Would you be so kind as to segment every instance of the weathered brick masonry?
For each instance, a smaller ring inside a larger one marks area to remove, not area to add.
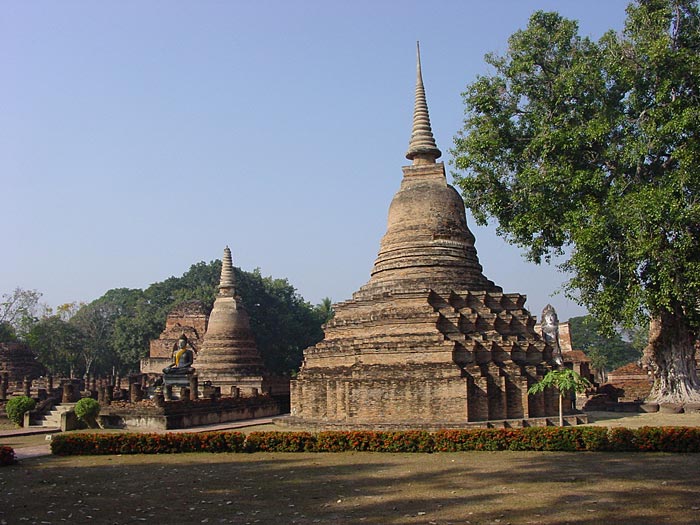
[[[419,60],[413,128],[407,156],[414,164],[403,168],[403,181],[389,208],[388,225],[369,281],[348,301],[335,305],[335,317],[326,325],[324,340],[305,351],[303,364],[297,379],[292,382],[292,414],[287,423],[321,427],[402,426],[457,426],[496,420],[513,420],[512,426],[526,424],[524,420],[557,415],[556,392],[548,391],[543,395],[527,396],[527,388],[552,368],[552,350],[534,331],[535,320],[524,307],[525,296],[506,293],[483,275],[474,246],[474,237],[467,226],[464,203],[456,190],[446,182],[444,165],[435,161],[441,155],[431,131]]]

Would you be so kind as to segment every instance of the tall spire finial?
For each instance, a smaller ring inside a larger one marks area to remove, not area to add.
[[[227,295],[231,296],[235,295],[235,280],[233,270],[232,258],[231,251],[227,245],[224,250],[224,256],[223,256],[219,290],[219,295]]]
[[[415,101],[412,133],[406,158],[412,160],[414,164],[425,162],[433,162],[441,156],[441,151],[438,149],[434,139],[431,127],[422,76],[420,56],[420,51],[419,42],[417,42],[417,76],[415,92]]]

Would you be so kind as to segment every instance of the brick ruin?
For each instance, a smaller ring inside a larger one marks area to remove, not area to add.
[[[150,342],[149,357],[142,359],[140,365],[140,371],[144,374],[161,374],[163,368],[172,363],[174,346],[181,335],[185,334],[194,347],[199,349],[206,330],[209,317],[204,304],[200,301],[193,300],[180,303],[168,314],[165,327],[159,338]]]
[[[456,190],[447,183],[443,164],[435,161],[442,155],[433,138],[418,57],[413,131],[406,157],[414,163],[403,168],[403,179],[389,209],[388,224],[369,282],[355,292],[350,300],[334,305],[335,317],[326,324],[324,340],[305,350],[302,367],[291,387],[291,415],[284,423],[319,428],[379,428],[487,426],[514,426],[546,424],[544,418],[558,415],[557,392],[551,391],[530,397],[527,393],[529,386],[543,377],[553,366],[552,349],[534,330],[535,320],[524,307],[525,295],[506,293],[483,275],[466,218],[464,202]]]
[[[224,252],[219,289],[202,343],[201,350],[195,358],[194,364],[200,383],[208,383],[221,389],[222,395],[255,395],[264,392],[274,395],[288,396],[288,381],[271,376],[264,364],[251,329],[249,317],[236,290],[231,252],[227,246]]]
[[[32,350],[26,345],[22,343],[12,342],[0,343],[0,377],[10,385],[9,388],[18,388],[26,378],[32,380],[44,375],[45,371],[44,367],[36,360],[36,356]]]

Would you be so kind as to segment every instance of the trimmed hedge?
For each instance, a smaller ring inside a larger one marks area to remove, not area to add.
[[[417,430],[410,431],[351,431],[347,432],[337,431],[322,432],[316,435],[317,446],[315,451],[324,452],[359,451],[382,452],[434,452],[434,437],[430,432]]]
[[[582,427],[533,427],[518,429],[486,429],[464,430],[442,430],[434,433],[435,451],[446,452],[481,450],[494,451],[502,450],[539,451],[608,451],[608,429],[603,427]]]
[[[11,465],[16,463],[16,459],[14,450],[8,446],[0,446],[0,466],[4,466]]]
[[[56,455],[94,455],[117,454],[156,454],[194,452],[244,452],[245,434],[238,432],[208,432],[202,433],[97,433],[59,434],[54,436],[51,442],[51,452]]]
[[[245,441],[245,451],[250,452],[308,452],[315,451],[315,436],[307,432],[271,432],[253,432],[248,435]]]
[[[700,427],[644,427],[637,429],[580,426],[576,427],[534,427],[515,429],[476,429],[428,431],[331,431],[315,433],[303,432],[252,432],[248,436],[239,432],[180,433],[147,434],[135,433],[94,433],[58,434],[52,439],[51,448],[55,455],[145,454],[192,452],[334,452],[357,451],[382,452],[423,452],[492,451],[508,450],[521,451],[586,451],[675,452],[700,452]]]

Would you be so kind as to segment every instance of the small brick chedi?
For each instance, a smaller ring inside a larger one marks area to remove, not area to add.
[[[194,366],[201,381],[210,381],[213,386],[220,387],[223,395],[235,394],[239,390],[246,395],[261,393],[269,388],[269,378],[256,344],[250,325],[249,317],[236,293],[231,251],[227,246],[224,251],[219,291],[209,317],[207,328],[200,351],[195,359]]]
[[[291,386],[291,414],[287,423],[330,428],[471,426],[479,422],[512,420],[511,425],[544,424],[527,419],[558,415],[556,391],[529,397],[527,389],[553,367],[552,350],[534,330],[535,320],[524,307],[525,295],[506,293],[483,275],[474,245],[475,238],[467,226],[464,202],[456,190],[447,183],[443,164],[435,161],[441,156],[431,129],[418,55],[413,128],[407,156],[413,165],[404,167],[402,183],[390,206],[387,226],[369,282],[352,295],[352,299],[335,305],[335,317],[325,325],[325,337],[320,343],[305,350],[301,370]]]
[[[140,367],[141,373],[161,375],[163,369],[172,363],[175,346],[180,336],[184,334],[192,346],[198,350],[207,327],[208,316],[205,306],[201,301],[192,300],[183,302],[175,306],[169,313],[166,320],[166,326],[158,339],[150,341],[149,357],[141,359]]]

